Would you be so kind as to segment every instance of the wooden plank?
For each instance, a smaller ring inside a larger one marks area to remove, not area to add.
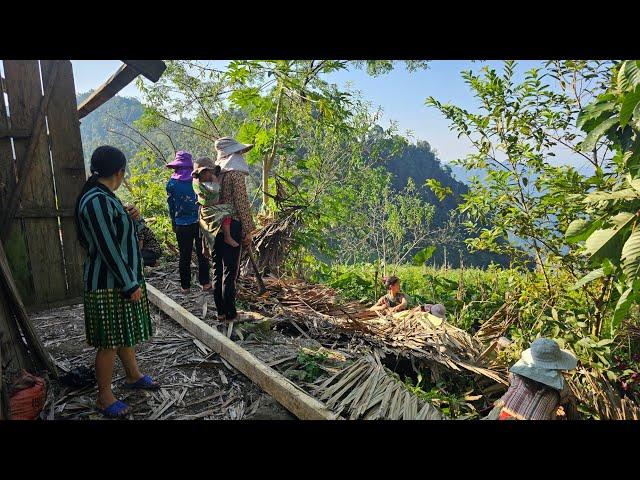
[[[154,83],[158,81],[162,74],[166,69],[166,64],[161,60],[121,60],[126,64],[135,69],[135,70]]]
[[[31,277],[28,267],[28,259],[27,248],[23,233],[22,221],[12,220],[15,224],[11,234],[4,242],[6,252],[9,257],[14,278],[23,294],[29,296],[33,294],[33,287],[31,281]],[[14,190],[16,182],[16,172],[12,146],[10,138],[0,138],[0,215],[8,206],[10,192]],[[0,77],[0,131],[13,131],[17,129],[11,127],[9,119],[6,114],[7,106],[5,102],[6,83],[4,77]],[[19,131],[26,131],[26,128]]]
[[[123,64],[108,80],[97,89],[77,107],[78,115],[80,119],[84,117],[99,107],[114,96],[121,90],[137,77],[139,73],[133,68],[125,64]]]
[[[292,382],[284,377],[216,330],[199,319],[148,283],[147,286],[149,300],[206,345],[220,355],[236,368],[297,417],[304,420],[334,420],[339,417],[332,412],[323,404],[303,391]]]
[[[30,354],[28,349],[21,335],[17,324],[15,315],[11,308],[11,302],[9,295],[3,294],[0,300],[0,343],[3,353],[3,361],[6,366],[3,374],[8,381],[23,369],[33,372],[37,366]],[[4,290],[4,283],[0,280],[0,284]]]
[[[3,240],[4,245],[14,277],[24,298],[31,298],[34,292],[31,275],[28,264],[28,252],[24,232],[23,221],[11,219],[10,221],[14,224],[8,237]],[[0,140],[0,218],[7,209],[11,191],[15,190],[17,174],[10,139]],[[13,92],[8,92],[8,83],[3,79],[2,84],[3,92],[17,97],[12,113],[13,125],[5,115],[6,110],[4,95],[0,95],[1,110],[0,117],[0,127],[13,130],[18,129],[31,131],[33,125],[26,122],[24,112],[20,112],[21,106],[19,101],[24,95],[16,95],[15,88]],[[4,60],[3,64],[5,72],[17,69],[18,65],[14,62]],[[24,142],[16,141],[19,152],[24,149]],[[26,67],[31,67],[34,72],[37,67],[37,63],[29,62]],[[21,71],[15,74],[20,75]]]
[[[3,374],[7,380],[22,369],[33,370],[34,365],[29,355],[28,350],[21,337],[15,320],[15,316],[10,307],[10,300],[8,295],[3,291],[2,296],[0,299],[0,347],[3,353],[3,363],[7,365]],[[0,281],[0,285],[4,288],[4,284]]]
[[[12,312],[16,322],[19,326],[26,341],[28,349],[33,353],[33,359],[37,368],[44,368],[48,370],[54,378],[57,378],[57,371],[53,362],[36,332],[27,314],[21,298],[13,279],[4,250],[0,243],[0,284],[5,293],[4,298],[6,299],[8,310]],[[22,338],[15,338],[15,329],[11,328],[11,324],[9,323],[9,330],[13,338],[13,342],[15,346],[24,345]],[[21,359],[27,359],[26,355],[21,354]]]
[[[62,300],[58,301],[54,301],[43,304],[30,304],[25,306],[27,314],[32,314],[37,313],[43,311],[71,305],[78,305],[83,303],[83,296],[77,296],[79,297],[66,298]]]
[[[83,266],[86,253],[78,241],[74,215],[75,204],[86,180],[86,175],[77,107],[72,65],[69,60],[60,61],[58,79],[55,84],[47,115],[52,158],[57,194],[58,208],[61,212],[62,241],[68,289],[64,298],[71,299],[83,295]],[[42,72],[48,72],[51,62],[42,60]],[[43,83],[47,82],[49,74],[44,74]]]
[[[23,189],[31,187],[25,193],[25,198],[37,198],[36,192],[46,195],[51,189],[47,188],[46,176],[35,176],[35,182],[29,182],[33,167],[44,164],[48,164],[48,143],[46,137],[45,116],[58,69],[58,62],[54,62],[43,95],[41,89],[38,61],[5,61],[6,86],[9,99],[11,126],[20,129],[31,129],[32,134],[27,143],[25,151],[18,155],[18,142],[23,144],[24,140],[13,141],[16,146],[16,158],[18,174],[18,182],[13,190],[7,207],[2,213],[2,238],[7,238],[11,224],[7,221],[12,218],[21,199]],[[36,173],[46,174],[46,166]]]
[[[16,129],[10,129],[5,126],[0,125],[0,139],[17,138],[27,138],[31,136],[31,130],[21,129],[20,130]],[[4,97],[2,100],[4,101]]]
[[[11,146],[11,142],[9,138],[2,138],[0,135],[0,212],[4,211],[6,207],[8,199],[8,193],[13,190],[15,183],[15,176],[13,156],[13,151]],[[4,79],[0,76],[0,132],[9,131],[9,120],[6,114],[6,105],[4,95]]]
[[[40,69],[37,61],[4,61],[12,128],[33,128],[33,135],[28,139],[14,139],[19,182],[11,193],[10,203],[4,213],[4,218],[13,219],[19,203],[24,208],[56,207],[48,140],[45,125],[45,113],[50,101],[58,63],[54,63],[56,71],[50,73],[45,84],[45,93],[43,97],[40,80]],[[25,297],[29,304],[42,304],[62,298],[66,295],[66,283],[58,219],[35,218],[23,220],[23,236],[26,242],[28,259],[28,268],[31,275],[32,293]],[[2,231],[4,239],[16,222],[11,220]],[[18,268],[23,271],[25,266],[19,264]]]

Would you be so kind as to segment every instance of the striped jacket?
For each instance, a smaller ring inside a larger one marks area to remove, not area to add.
[[[119,199],[105,186],[99,184],[86,192],[81,199],[78,212],[82,232],[87,240],[89,248],[84,267],[84,288],[89,291],[119,288],[127,296],[134,292],[143,280],[143,265],[138,244],[138,236],[134,222],[128,215]]]
[[[551,387],[541,385],[530,387],[522,376],[514,373],[510,373],[510,386],[508,390],[495,405],[502,408],[502,412],[506,412],[509,416],[519,420],[554,420],[556,417],[556,412],[559,406],[566,401],[570,394],[570,389],[565,383],[562,392]]]

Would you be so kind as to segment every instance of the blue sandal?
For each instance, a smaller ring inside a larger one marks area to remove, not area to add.
[[[117,400],[105,409],[98,408],[99,412],[106,417],[111,418],[121,418],[125,416],[125,415],[129,413],[127,410],[130,409],[129,405],[119,400]]]
[[[131,389],[153,390],[157,390],[160,388],[160,384],[152,380],[150,376],[145,375],[133,384],[125,382],[124,384],[124,388]]]

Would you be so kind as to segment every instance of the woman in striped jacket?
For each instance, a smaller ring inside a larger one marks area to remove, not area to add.
[[[111,389],[111,383],[116,353],[122,361],[126,374],[125,388],[156,389],[160,386],[148,376],[141,373],[136,362],[134,346],[150,337],[153,332],[143,274],[143,267],[134,218],[140,215],[135,208],[125,209],[113,192],[118,189],[124,180],[126,161],[124,154],[114,147],[100,146],[94,152],[91,159],[91,177],[87,180],[76,204],[76,217],[79,241],[87,251],[84,270],[84,305],[86,336],[88,344],[97,348],[95,365],[98,384],[97,407],[105,416],[120,417],[129,413],[130,407],[115,398]]]

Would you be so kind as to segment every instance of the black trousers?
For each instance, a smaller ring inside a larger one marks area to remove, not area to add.
[[[201,286],[210,283],[210,269],[209,264],[202,251],[202,242],[198,222],[190,225],[176,225],[175,229],[179,250],[179,268],[181,287],[185,289],[190,288],[191,282],[191,261],[193,249],[195,247],[198,260],[198,280]]]
[[[213,280],[213,285],[214,299],[217,311],[219,315],[225,315],[227,319],[232,319],[236,317],[237,313],[235,304],[236,292],[236,276],[239,266],[240,246],[234,248],[224,242],[224,234],[221,228],[215,239],[214,251],[212,253],[212,259],[214,263]],[[232,220],[230,231],[231,237],[240,244],[242,236],[242,230],[241,223],[236,220]]]

